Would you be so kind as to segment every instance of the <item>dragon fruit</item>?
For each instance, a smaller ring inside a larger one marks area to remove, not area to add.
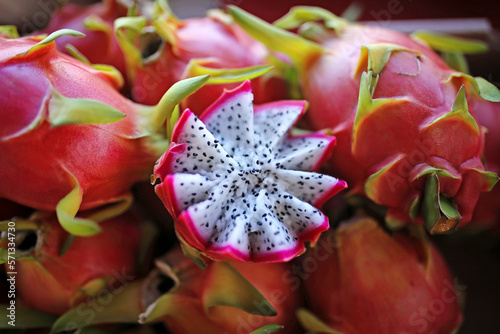
[[[68,233],[62,229],[54,213],[35,213],[29,221],[15,220],[18,237],[16,243],[18,257],[16,261],[16,293],[26,306],[52,314],[59,315],[76,305],[100,293],[112,291],[130,283],[141,273],[139,263],[151,240],[146,223],[133,211],[129,211],[123,215],[101,222],[102,233],[89,237],[75,237],[68,248]]]
[[[54,39],[64,34],[81,35],[75,31],[63,30],[50,35],[45,39],[29,37],[14,39],[0,38],[0,84],[4,89],[1,97],[0,126],[0,198],[5,198],[39,210],[57,210],[59,219],[64,228],[74,234],[89,235],[98,232],[99,227],[90,220],[73,219],[79,209],[86,210],[107,204],[116,203],[113,208],[107,208],[108,216],[114,210],[123,211],[131,201],[129,189],[134,182],[149,179],[154,162],[168,146],[168,141],[155,134],[175,105],[191,90],[200,86],[207,78],[192,78],[175,86],[156,107],[137,105],[120,95],[117,89],[122,81],[121,76],[114,71],[108,71],[102,67],[98,70],[61,53],[56,48]]]
[[[237,23],[251,35],[264,43],[273,50],[288,53],[297,70],[304,96],[312,104],[307,123],[312,130],[331,128],[330,133],[337,137],[338,146],[327,164],[331,172],[347,180],[354,194],[361,194],[387,208],[387,223],[398,226],[409,221],[424,222],[431,233],[441,233],[453,230],[460,222],[462,226],[470,221],[474,206],[481,192],[491,189],[498,179],[495,173],[485,172],[481,159],[484,133],[475,120],[474,106],[469,101],[469,96],[478,94],[487,100],[491,86],[484,81],[452,70],[428,47],[405,35],[386,29],[349,23],[320,8],[298,6],[276,24],[288,28],[294,28],[308,21],[324,20],[325,28],[309,21],[309,28],[301,28],[309,40],[273,26],[235,7],[230,7],[230,12]],[[431,38],[428,34],[418,33],[419,41],[428,40],[439,47],[468,51],[482,50],[484,45],[459,42],[449,38]]]
[[[274,75],[277,70],[260,75],[270,69],[271,59],[263,45],[250,38],[224,14],[212,11],[205,17],[180,20],[176,18],[162,0],[157,3],[158,12],[150,26],[145,17],[121,18],[115,24],[118,39],[127,58],[128,76],[130,80],[130,95],[137,102],[150,105],[156,104],[167,89],[176,81],[196,75],[211,74],[211,78],[206,86],[184,101],[182,105],[199,115],[206,108],[226,89],[233,89],[246,79],[251,79],[257,103],[263,103],[285,98],[286,94],[285,81]]]
[[[488,169],[497,173],[500,172],[500,161],[498,153],[500,150],[500,103],[496,103],[482,100],[478,97],[474,97],[472,102],[477,113],[479,123],[486,128],[484,158],[485,165]],[[493,209],[500,206],[500,187],[496,186],[489,192],[480,194],[480,196],[473,215],[471,223],[471,228],[490,229],[499,229],[500,216],[498,210]]]
[[[309,172],[318,169],[333,147],[336,138],[319,133],[291,136],[289,130],[302,115],[307,104],[303,101],[283,101],[264,104],[253,108],[250,83],[247,81],[238,88],[226,92],[199,117],[187,110],[181,115],[173,132],[171,145],[155,167],[153,178],[160,181],[154,189],[175,219],[178,236],[191,247],[212,259],[236,259],[241,261],[266,262],[287,261],[304,252],[304,241],[316,241],[320,233],[329,228],[328,218],[312,205],[319,207],[330,197],[346,187],[346,183],[330,176]]]
[[[65,4],[53,15],[48,26],[35,33],[44,33],[49,34],[63,28],[76,30],[85,34],[86,38],[76,40],[68,36],[63,36],[57,39],[56,43],[61,50],[65,50],[68,45],[72,46],[93,64],[104,64],[113,66],[125,76],[126,72],[125,61],[124,56],[116,39],[113,28],[114,21],[118,18],[127,15],[127,8],[117,0],[105,0],[101,2],[86,6],[82,6],[72,3]]]
[[[52,332],[56,333],[67,329],[67,324],[72,324],[74,329],[88,326],[121,322],[146,324],[164,322],[171,333],[179,334],[198,333],[249,333],[256,329],[270,330],[262,333],[272,333],[284,327],[283,333],[300,333],[295,311],[303,305],[299,279],[294,275],[289,264],[284,263],[262,264],[253,264],[237,262],[212,262],[203,270],[182,253],[181,248],[177,245],[165,255],[155,261],[156,266],[145,279],[132,282],[108,301],[92,319],[82,315],[81,311],[96,302],[90,301],[65,313],[53,325]]]
[[[290,270],[289,265],[283,263],[265,264],[258,264],[215,262],[210,263],[205,270],[200,269],[177,248],[157,263],[159,270],[151,274],[150,282],[157,285],[163,281],[176,282],[172,289],[154,299],[154,294],[147,308],[140,318],[140,322],[145,323],[156,321],[163,317],[167,327],[175,334],[215,333],[248,333],[267,325],[277,325],[276,327],[284,327],[283,332],[291,334],[301,332],[294,313],[302,304],[301,291],[289,282],[284,282],[283,278]]]
[[[418,229],[412,232],[402,230],[390,235],[386,232],[371,218],[356,218],[343,224],[334,232],[324,235],[317,247],[309,252],[303,262],[304,272],[300,275],[305,278],[303,283],[311,313],[302,309],[298,314],[305,328],[311,330],[321,325],[326,330],[313,332],[332,333],[443,333],[451,333],[459,327],[462,317],[459,305],[464,293],[453,279],[442,257],[434,246],[429,242],[420,226],[412,226]]]

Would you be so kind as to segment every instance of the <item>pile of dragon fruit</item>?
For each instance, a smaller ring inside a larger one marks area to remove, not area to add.
[[[58,9],[45,29],[20,36],[14,26],[0,26],[0,208],[2,277],[0,328],[17,333],[154,333],[191,334],[338,333],[351,334],[456,333],[462,324],[466,297],[430,235],[485,231],[498,230],[500,197],[497,172],[500,168],[500,92],[489,81],[468,73],[464,54],[484,51],[485,43],[421,31],[408,35],[387,29],[354,23],[318,7],[295,7],[279,20],[270,24],[235,6],[208,11],[205,17],[179,19],[164,0],[142,6],[140,2],[128,7],[113,0],[82,7],[69,3]]]

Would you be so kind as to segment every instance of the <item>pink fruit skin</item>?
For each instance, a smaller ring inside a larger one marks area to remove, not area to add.
[[[486,128],[485,137],[485,141],[484,158],[486,169],[498,173],[500,172],[500,103],[488,102],[478,98],[474,98],[473,102],[477,115],[479,123]],[[490,192],[486,192],[481,194],[475,208],[471,223],[472,227],[493,229],[497,231],[500,227],[500,213],[498,209],[500,206],[500,188],[497,184]]]
[[[371,333],[375,334],[398,333],[450,333],[460,325],[462,318],[459,302],[464,292],[455,288],[454,279],[450,274],[443,259],[435,247],[426,240],[418,239],[405,232],[396,232],[392,237],[370,219],[362,218],[338,229],[321,240],[316,248],[310,251],[303,263],[307,274],[304,283],[309,309],[330,327],[341,332],[353,334]],[[312,263],[317,263],[316,270],[308,270]]]
[[[268,55],[263,45],[253,40],[234,24],[228,25],[215,18],[205,17],[203,18],[191,18],[176,23],[177,27],[175,35],[176,41],[175,45],[166,44],[158,58],[146,62],[142,68],[137,68],[131,87],[132,98],[137,102],[149,105],[156,104],[171,85],[177,81],[185,78],[185,70],[190,60],[203,60],[202,65],[211,68],[239,68],[269,64],[266,59]],[[286,88],[285,81],[280,78],[274,77],[269,78],[265,76],[252,79],[252,86],[256,104],[286,98]],[[226,89],[235,89],[240,83],[225,84],[206,85],[183,102],[183,107],[188,108],[198,115],[214,101]]]
[[[291,265],[284,263],[262,264],[254,264],[231,261],[231,265],[237,270],[261,293],[277,312],[277,316],[269,317],[253,315],[233,307],[225,306],[214,306],[207,313],[201,303],[209,280],[219,280],[224,281],[225,277],[218,277],[213,274],[213,263],[209,264],[205,270],[200,269],[189,259],[184,256],[180,250],[172,251],[168,256],[177,265],[173,268],[179,268],[188,273],[192,279],[183,283],[181,277],[181,284],[179,288],[183,294],[192,296],[188,302],[178,305],[179,309],[175,315],[166,318],[165,323],[172,333],[179,334],[195,334],[248,333],[268,324],[278,324],[285,327],[281,332],[289,334],[301,333],[296,317],[295,312],[303,303],[300,287],[297,283],[298,279],[292,275]]]
[[[87,58],[92,64],[103,64],[112,65],[121,72],[124,77],[126,73],[125,60],[114,33],[114,20],[127,15],[127,8],[125,7],[116,0],[109,0],[86,6],[81,6],[70,3],[63,6],[54,14],[48,26],[36,33],[44,33],[49,34],[60,29],[71,29],[79,31],[85,34],[87,38],[76,39],[68,36],[64,36],[57,39],[56,43],[61,50],[65,52],[66,45],[71,44]],[[84,21],[92,15],[102,21],[109,31],[95,30],[89,29],[84,26]]]
[[[120,95],[112,78],[58,51],[54,42],[25,56],[14,58],[12,56],[25,52],[37,42],[29,38],[14,39],[0,39],[0,85],[4,88],[0,102],[2,106],[0,113],[1,124],[0,129],[0,177],[2,181],[0,188],[0,196],[37,209],[54,210],[58,202],[73,189],[74,185],[68,173],[72,173],[79,182],[84,194],[81,209],[87,209],[115,201],[129,193],[130,186],[137,181],[148,179],[157,156],[144,139],[132,139],[138,132],[138,106]],[[52,94],[52,88],[65,97],[90,99],[103,102],[125,113],[126,117],[116,123],[100,125],[69,125],[52,127],[46,119],[48,112],[48,102]],[[23,131],[38,118],[40,122],[33,130]]]
[[[427,124],[450,111],[459,89],[466,81],[458,78],[445,82],[453,73],[433,51],[405,35],[382,28],[348,25],[337,37],[333,37],[322,42],[329,52],[309,63],[301,76],[304,97],[310,102],[310,109],[305,120],[308,127],[315,130],[332,127],[332,133],[337,139],[337,146],[326,165],[331,175],[337,175],[348,182],[353,192],[364,193],[363,187],[369,175],[378,171],[399,155],[401,159],[391,168],[383,186],[376,189],[372,198],[377,203],[387,207],[389,217],[409,221],[408,210],[412,200],[422,192],[423,181],[412,181],[412,176],[416,176],[420,168],[427,165],[443,169],[459,177],[455,179],[440,177],[441,193],[453,198],[462,216],[462,225],[469,221],[480,192],[487,190],[487,185],[474,169],[485,170],[480,159],[483,147],[483,132],[475,133],[471,127],[460,122],[449,121],[427,131],[422,128]],[[373,94],[373,99],[408,99],[406,103],[387,106],[367,117],[358,126],[357,137],[353,139],[353,130],[358,101],[361,72],[367,70],[367,63],[359,63],[362,46],[377,43],[390,43],[421,52],[419,64],[415,53],[400,51],[393,52],[380,76]],[[469,102],[469,112],[474,116],[474,108]]]
[[[136,214],[130,211],[124,215],[105,221],[101,224],[102,232],[90,237],[76,237],[66,253],[61,256],[57,255],[69,234],[62,229],[57,221],[55,215],[45,215],[42,219],[37,249],[32,252],[34,259],[18,260],[16,264],[17,273],[16,278],[16,285],[19,297],[27,306],[56,315],[60,315],[83,300],[79,298],[73,299],[84,285],[95,279],[102,278],[108,279],[108,288],[103,287],[101,292],[111,293],[136,278],[138,257],[140,251],[142,235],[142,227],[141,218]]]

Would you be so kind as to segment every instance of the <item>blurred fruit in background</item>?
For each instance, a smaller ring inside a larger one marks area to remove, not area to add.
[[[461,287],[448,270],[445,262],[439,252],[427,239],[421,227],[412,226],[413,234],[408,231],[398,231],[391,235],[384,231],[373,219],[361,217],[342,223],[337,230],[325,235],[316,248],[310,250],[302,262],[305,292],[308,308],[320,320],[333,329],[343,333],[436,333],[448,334],[459,328],[462,320],[460,305],[463,300],[465,287]],[[302,322],[310,330],[316,323],[299,312]]]

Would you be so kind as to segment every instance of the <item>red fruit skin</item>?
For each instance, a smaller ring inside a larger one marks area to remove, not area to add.
[[[237,26],[233,24],[229,25],[213,17],[205,17],[201,18],[191,18],[175,23],[177,27],[175,34],[175,45],[165,44],[154,59],[146,61],[143,67],[135,69],[135,76],[131,84],[131,96],[137,102],[149,105],[155,105],[159,101],[167,89],[175,82],[186,78],[186,67],[191,60],[203,60],[201,65],[211,68],[227,68],[231,69],[270,64],[265,58],[269,55],[263,45],[252,39]],[[265,75],[252,80],[252,87],[255,97],[254,102],[258,104],[286,98],[286,85],[283,79]],[[229,90],[238,87],[241,83],[206,85],[183,101],[182,106],[189,109],[198,115],[217,99],[225,89]]]
[[[108,287],[101,288],[102,292],[111,293],[122,286],[127,284],[137,277],[137,267],[143,231],[143,225],[141,219],[136,213],[130,211],[124,214],[101,223],[102,232],[90,237],[76,237],[66,253],[59,257],[61,247],[69,235],[60,226],[55,215],[49,214],[42,215],[36,248],[30,252],[31,257],[16,261],[16,288],[19,298],[28,306],[51,314],[60,315],[83,300],[79,295],[81,287],[93,280],[100,278],[107,279]]]
[[[70,3],[63,6],[54,14],[47,27],[37,32],[49,34],[58,30],[67,28],[79,31],[85,34],[85,38],[77,39],[67,36],[62,36],[56,40],[57,46],[64,52],[66,52],[66,45],[71,44],[79,51],[93,64],[105,64],[113,66],[121,72],[124,78],[126,74],[125,59],[114,33],[114,20],[127,15],[127,8],[116,0],[105,0],[104,2],[100,2],[86,6],[82,6]],[[97,30],[89,29],[84,26],[84,22],[90,16],[97,17],[110,31]]]
[[[302,333],[295,315],[296,310],[303,305],[302,289],[300,289],[299,280],[294,274],[292,268],[292,264],[279,263],[275,264],[259,263],[245,263],[234,261],[230,262],[271,304],[277,312],[277,316],[264,318],[262,326],[268,323],[280,324],[284,326],[283,333]],[[223,321],[226,323],[232,318],[229,314],[225,314],[227,318]],[[220,307],[220,313],[226,312],[224,307]],[[249,315],[245,315],[246,319],[250,320]],[[237,333],[237,331],[230,331],[230,333]],[[240,323],[239,318],[235,319]]]
[[[205,311],[202,301],[207,289],[207,284],[211,280],[225,280],[225,278],[216,276],[213,270],[214,262],[209,263],[203,271],[194,262],[184,256],[178,248],[168,255],[168,262],[175,263],[173,272],[177,272],[176,267],[189,274],[189,280],[184,280],[180,276],[181,283],[176,289],[181,290],[183,295],[192,297],[178,306],[178,310],[175,315],[169,316],[165,319],[165,324],[174,334],[195,334],[248,333],[268,324],[278,324],[284,326],[283,333],[292,334],[302,333],[294,312],[303,304],[299,280],[293,273],[290,264],[284,263],[243,263],[231,260],[230,264],[255,287],[277,311],[277,315],[273,317],[268,317],[253,315],[239,309],[228,306],[214,306],[210,308],[209,312]]]
[[[496,103],[485,101],[479,98],[474,98],[472,102],[476,111],[479,123],[486,128],[485,135],[485,139],[484,160],[486,169],[498,173],[500,172],[500,103]],[[471,228],[488,229],[498,230],[500,226],[500,211],[496,208],[500,208],[500,188],[497,184],[492,190],[481,194],[474,211],[471,223]]]
[[[115,201],[127,195],[132,184],[140,180],[148,179],[157,156],[146,140],[133,138],[138,132],[139,106],[120,95],[112,78],[58,51],[53,42],[27,55],[13,58],[13,56],[24,52],[38,42],[30,38],[15,39],[0,39],[0,85],[4,87],[0,102],[2,106],[0,113],[1,124],[0,129],[0,179],[0,196],[33,208],[44,210],[54,210],[58,202],[74,188],[69,172],[76,177],[84,193],[81,209],[87,209]],[[52,96],[53,89],[65,97],[90,99],[103,102],[125,113],[126,117],[115,123],[99,125],[68,125],[53,127],[47,120],[49,109],[48,101]],[[26,131],[27,126],[39,119],[38,126]]]
[[[332,328],[341,332],[353,334],[370,333],[376,334],[395,333],[419,333],[448,334],[460,325],[462,318],[459,302],[463,292],[454,288],[454,281],[437,249],[426,240],[417,239],[406,232],[398,231],[391,236],[380,228],[374,220],[364,218],[343,226],[320,241],[317,247],[309,252],[303,263],[306,274],[304,286],[310,310]],[[310,263],[316,263],[315,270],[307,270],[313,267]]]
[[[388,208],[388,216],[399,220],[411,221],[408,212],[411,203],[423,190],[423,180],[412,180],[423,166],[428,165],[445,170],[459,178],[453,179],[440,177],[441,193],[453,198],[462,217],[461,225],[470,221],[473,208],[481,192],[487,189],[485,182],[473,169],[484,170],[480,159],[484,143],[484,135],[481,128],[477,134],[471,127],[460,122],[448,121],[434,129],[424,130],[425,126],[437,118],[451,111],[453,103],[462,84],[466,84],[465,80],[458,78],[447,81],[454,72],[430,49],[407,36],[387,29],[357,25],[347,25],[339,34],[322,41],[328,52],[307,64],[301,74],[301,84],[304,96],[311,104],[305,120],[307,127],[314,130],[332,128],[331,134],[337,138],[337,146],[330,159],[325,165],[329,174],[336,175],[347,181],[354,193],[366,193],[364,187],[368,177],[401,155],[400,161],[391,168],[389,178],[382,181],[384,185],[375,189],[370,197],[375,202]],[[361,73],[367,70],[367,61],[360,61],[362,45],[390,43],[418,52],[419,61],[415,52],[393,51],[387,64],[381,72],[373,94],[373,99],[406,99],[408,102],[390,104],[371,114],[358,125],[356,139],[353,133],[358,102]],[[474,106],[469,102],[469,112],[475,117]]]
[[[353,188],[359,187],[362,179],[367,177],[365,167],[357,161],[351,152],[352,130],[358,102],[360,73],[356,73],[361,53],[362,46],[377,43],[391,43],[422,52],[437,65],[437,72],[447,67],[431,50],[412,40],[407,36],[381,28],[356,26],[348,26],[338,38],[334,37],[323,42],[323,44],[330,52],[311,63],[307,70],[301,77],[301,84],[304,95],[311,104],[305,120],[312,129],[321,129],[327,127],[333,128],[338,141],[331,160],[331,168],[342,175]],[[410,77],[401,77],[395,82],[385,85],[396,94],[395,96],[379,87],[384,85],[384,74],[388,71],[384,69],[376,87],[374,98],[381,97],[393,98],[407,96],[408,92],[413,93],[415,84],[407,89],[401,87]],[[405,70],[411,73],[416,68],[416,61],[411,61],[411,69],[406,66]],[[386,68],[390,67],[392,55]],[[434,90],[433,96],[441,93]],[[425,92],[433,92],[431,88]],[[376,151],[382,152],[380,148]]]

